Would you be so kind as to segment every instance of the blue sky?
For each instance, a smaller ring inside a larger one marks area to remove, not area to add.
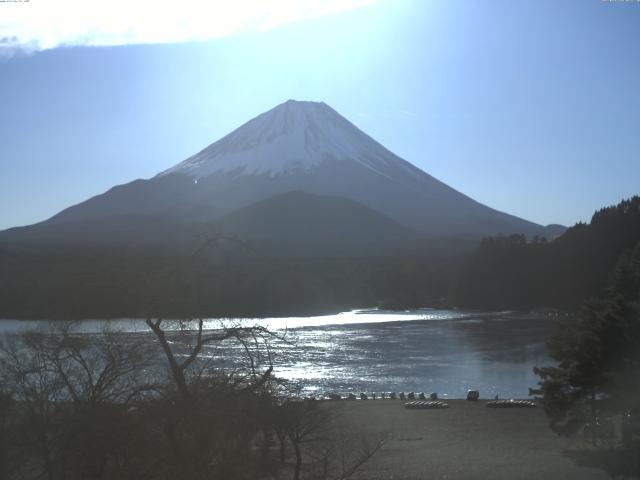
[[[107,26],[90,24],[102,20],[80,16],[54,31],[30,18],[44,2],[33,0],[29,4],[0,3],[0,158],[0,229],[33,223],[121,183],[152,176],[195,153],[254,116],[290,98],[324,101],[389,149],[453,187],[487,205],[539,223],[571,223],[589,219],[594,210],[640,192],[640,2],[612,2],[597,0],[495,0],[480,2],[465,0],[354,0],[344,7],[294,12],[293,1],[262,2],[259,12],[249,4],[230,12],[218,1],[210,25],[200,14],[194,27],[169,32],[173,12],[165,11],[163,16],[142,12],[121,29],[115,13]],[[9,5],[19,15],[2,17]],[[34,11],[16,10],[27,4]],[[185,15],[180,25],[191,25]]]

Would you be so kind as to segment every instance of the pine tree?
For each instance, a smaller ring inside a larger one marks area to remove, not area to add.
[[[587,423],[593,423],[598,415],[613,414],[631,411],[640,416],[640,242],[633,251],[624,253],[619,260],[606,293],[602,298],[586,303],[580,316],[560,325],[558,332],[549,340],[548,347],[552,358],[558,362],[556,367],[535,368],[536,375],[540,375],[544,407],[550,419],[552,428],[560,433],[573,433]]]

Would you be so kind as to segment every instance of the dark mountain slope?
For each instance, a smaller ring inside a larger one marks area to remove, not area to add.
[[[252,243],[261,251],[281,256],[359,256],[389,254],[411,250],[417,250],[422,239],[420,235],[377,212],[358,203],[344,198],[321,196],[299,191],[295,191],[278,195],[228,214],[215,222],[216,229],[228,235],[232,235]]]
[[[197,215],[124,214],[95,219],[58,222],[45,222],[28,227],[15,228],[0,233],[0,245],[9,250],[52,252],[79,250],[108,249],[119,251],[186,255],[197,250],[206,242],[219,236],[234,237],[255,249],[255,254],[283,256],[331,256],[338,257],[380,255],[390,255],[418,250],[424,243],[423,236],[375,211],[349,199],[317,195],[296,191],[278,195],[210,221],[194,220]]]

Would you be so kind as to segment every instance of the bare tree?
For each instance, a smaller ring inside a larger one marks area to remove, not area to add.
[[[49,330],[4,337],[0,341],[0,446],[6,447],[0,461],[3,478],[16,479],[190,479],[339,479],[348,478],[375,450],[356,438],[338,436],[331,406],[313,402],[289,401],[292,395],[273,375],[271,342],[282,339],[263,328],[237,325],[207,331],[203,320],[179,324],[176,331],[169,321],[147,319],[152,334],[124,334],[108,331],[88,336],[71,324],[58,324]],[[229,371],[214,362],[213,353],[220,346],[223,354],[238,356]],[[274,433],[281,440],[280,449],[272,440]],[[158,368],[166,361],[167,369]]]
[[[0,372],[5,388],[15,403],[11,411],[12,444],[10,450],[13,458],[14,476],[32,478],[98,478],[120,448],[120,431],[117,425],[126,425],[124,418],[130,405],[141,400],[153,387],[141,378],[144,371],[144,349],[124,343],[114,334],[108,331],[90,338],[74,331],[73,325],[59,323],[49,331],[28,332],[24,334],[4,337],[0,343]]]
[[[278,408],[278,419],[275,428],[281,441],[280,448],[280,460],[285,461],[285,439],[291,444],[294,453],[293,480],[307,478],[315,480],[343,480],[349,478],[381,448],[384,442],[381,438],[368,439],[364,434],[353,430],[345,431],[340,416],[342,412],[335,405],[312,400],[288,401]]]
[[[353,431],[347,431],[338,422],[334,422],[332,431],[331,440],[318,445],[315,450],[310,452],[310,456],[313,460],[314,469],[309,477],[315,480],[345,480],[352,477],[364,465],[382,448],[385,442],[384,438],[378,436],[370,438],[361,432]]]
[[[270,363],[266,370],[260,374],[259,381],[255,357],[247,342],[251,341],[257,346],[259,338],[268,349],[268,344],[263,341],[269,338],[277,338],[275,334],[262,327],[257,326],[247,327],[236,326],[222,329],[207,333],[203,332],[204,319],[197,320],[194,343],[184,360],[179,361],[168,340],[166,332],[162,327],[163,320],[147,318],[146,323],[155,335],[169,365],[172,379],[183,400],[188,400],[191,396],[189,385],[185,372],[192,366],[202,352],[203,346],[211,344],[220,344],[229,340],[235,341],[242,345],[245,351],[247,359],[250,363],[251,375],[254,381],[258,380],[255,386],[263,385],[269,378],[274,368]]]
[[[173,468],[185,478],[223,478],[240,474],[230,471],[240,466],[246,471],[252,454],[251,447],[257,437],[266,430],[268,421],[264,416],[272,403],[269,390],[273,380],[269,341],[278,337],[261,327],[226,326],[210,331],[205,331],[203,319],[176,324],[158,319],[147,318],[146,322],[153,333],[168,364],[172,387],[166,391],[163,406],[163,433],[175,462]],[[243,352],[245,368],[227,374],[222,369],[211,368],[211,359],[202,354],[205,347],[220,346],[227,343],[235,344]],[[172,331],[164,329],[177,326],[176,330]],[[175,342],[179,337],[183,342]]]

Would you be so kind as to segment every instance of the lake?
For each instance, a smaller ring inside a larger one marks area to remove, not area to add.
[[[287,341],[274,344],[272,360],[275,374],[300,386],[304,394],[347,393],[394,391],[437,392],[443,398],[464,398],[468,389],[479,389],[482,397],[527,397],[529,387],[536,387],[537,379],[532,367],[552,364],[545,350],[545,342],[557,318],[540,315],[528,315],[509,312],[464,312],[452,310],[420,309],[401,312],[378,310],[356,310],[333,315],[311,317],[226,320],[210,319],[205,322],[205,328],[215,329],[224,324],[262,325],[284,337]],[[143,320],[135,319],[109,320],[109,328],[130,336],[151,336]],[[212,358],[219,365],[234,369],[239,347],[213,348],[204,349],[203,354]],[[3,319],[0,323],[0,333],[10,333],[46,327],[47,321],[24,322]],[[105,321],[87,320],[78,327],[84,334],[94,334],[104,329]]]

